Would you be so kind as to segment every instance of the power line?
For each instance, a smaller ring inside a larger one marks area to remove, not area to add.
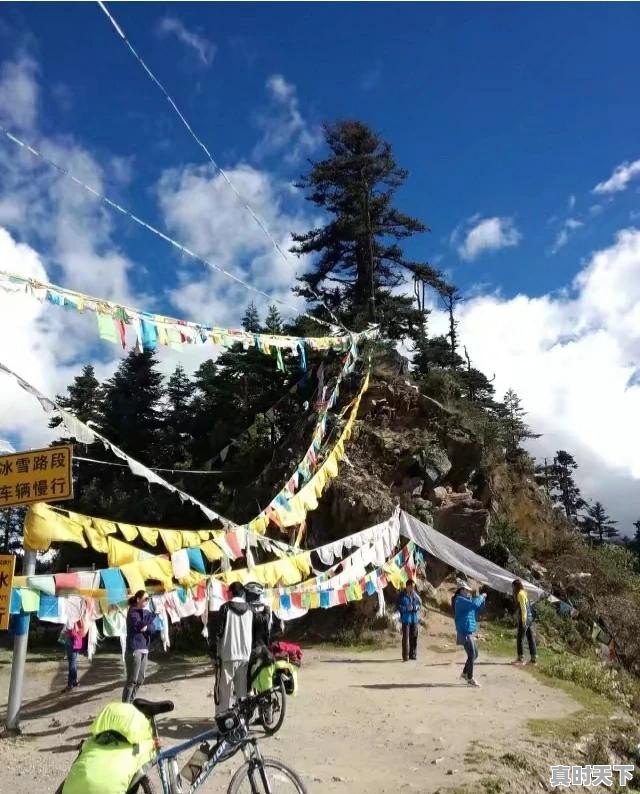
[[[237,470],[190,470],[152,467],[148,467],[153,471],[173,473],[177,474],[204,475],[222,474],[233,473],[237,473]],[[88,462],[96,464],[124,468],[128,468],[127,464],[123,464],[114,462],[104,461],[74,455],[73,460]]]
[[[253,286],[242,279],[207,259],[197,254],[187,247],[140,218],[119,204],[98,191],[78,178],[70,171],[53,160],[44,155],[32,145],[26,143],[0,124],[0,130],[10,140],[47,164],[113,209],[118,211],[196,261],[226,276],[246,289],[282,306],[297,314],[301,314],[311,320],[327,327],[332,328],[331,324],[305,312],[300,312],[298,308]]]
[[[203,151],[214,168],[221,176],[240,202],[269,240],[274,248],[288,265],[290,260],[265,223],[238,190],[225,172],[216,162],[207,146],[197,135],[166,89],[149,67],[131,43],[120,26],[108,10],[102,0],[96,0],[115,30],[125,43],[132,54],[164,96],[196,143]],[[312,288],[308,286],[310,292],[326,310],[335,323],[348,330],[335,315]]]

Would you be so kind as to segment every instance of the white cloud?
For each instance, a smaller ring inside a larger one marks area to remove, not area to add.
[[[551,248],[551,253],[554,254],[567,244],[573,233],[584,225],[583,221],[573,218],[567,218],[564,222],[556,237],[556,238]]]
[[[253,155],[257,160],[271,154],[282,153],[287,162],[294,163],[318,147],[322,141],[321,130],[308,124],[300,110],[296,87],[279,74],[273,74],[266,80],[266,87],[270,100],[269,111],[258,116],[258,124],[262,131],[262,138],[254,148]]]
[[[159,34],[164,36],[171,35],[175,36],[178,40],[196,55],[199,62],[202,66],[207,67],[211,65],[217,51],[216,45],[201,34],[186,28],[182,21],[174,17],[166,16],[160,22],[157,29]]]
[[[626,531],[640,514],[640,384],[634,380],[640,370],[640,230],[628,229],[620,232],[610,247],[594,253],[574,281],[571,291],[563,295],[532,298],[522,294],[507,300],[496,295],[473,298],[460,305],[459,339],[466,344],[474,365],[489,374],[495,373],[495,387],[499,396],[512,386],[521,397],[532,427],[545,435],[533,446],[538,455],[549,457],[561,447],[575,453],[580,466],[579,481],[587,498],[601,500]],[[429,318],[433,334],[446,329],[446,318],[439,312]]]
[[[596,194],[608,194],[620,192],[626,189],[630,181],[640,177],[640,158],[632,162],[624,162],[616,167],[610,177],[606,180],[597,184],[591,191]]]
[[[36,122],[39,90],[36,80],[37,72],[37,64],[28,54],[20,54],[17,58],[4,62],[0,68],[0,119],[15,130],[31,130]]]
[[[568,203],[568,209],[571,213],[575,207],[576,203],[576,196],[573,194],[569,196]]]
[[[291,254],[284,260],[220,175],[212,175],[209,168],[193,166],[181,169],[170,169],[163,174],[158,185],[158,197],[166,224],[178,238],[199,254],[271,295],[301,307],[301,302],[289,293],[297,275],[303,271],[304,262]],[[180,310],[195,313],[218,325],[238,325],[247,304],[252,300],[263,310],[270,301],[246,290],[221,274],[209,271],[202,275],[203,266],[189,264],[182,271],[183,284],[171,293],[173,302]],[[277,180],[266,172],[241,164],[225,172],[243,197],[265,223],[285,253],[292,244],[291,231],[308,229],[312,222],[304,213],[306,209],[301,200],[298,206],[292,206],[290,186]]]
[[[456,228],[451,236],[451,242],[462,259],[472,261],[484,252],[496,251],[508,247],[514,247],[518,245],[522,237],[521,233],[516,227],[512,218],[497,216],[483,219],[480,215],[475,215]]]

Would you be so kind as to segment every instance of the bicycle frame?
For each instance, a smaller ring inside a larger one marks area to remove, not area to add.
[[[194,794],[199,789],[219,763],[230,758],[242,749],[248,757],[260,757],[255,738],[247,735],[238,741],[234,741],[221,736],[217,726],[212,728],[170,748],[160,749],[153,759],[141,768],[134,782],[147,775],[152,768],[157,767],[164,794],[177,794],[172,787],[171,777],[169,773],[169,763],[177,758],[181,753],[199,746],[204,742],[213,740],[215,744],[211,757],[207,760],[198,776],[189,787],[182,789],[182,794]],[[155,742],[159,749],[159,739],[155,719],[151,719]],[[246,751],[248,745],[252,745],[253,749],[248,755]]]

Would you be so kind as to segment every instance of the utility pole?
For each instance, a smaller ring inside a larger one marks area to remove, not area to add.
[[[6,733],[11,734],[20,733],[19,720],[22,696],[30,620],[29,613],[14,616],[14,639],[12,663],[7,706]],[[35,573],[36,565],[36,552],[25,548],[24,553],[24,562],[23,575],[30,576]]]
[[[372,323],[376,323],[375,290],[374,259],[373,238],[371,224],[369,201],[369,186],[363,168],[361,172],[364,190],[364,197],[367,226],[367,230],[369,253],[370,287],[370,318]]]

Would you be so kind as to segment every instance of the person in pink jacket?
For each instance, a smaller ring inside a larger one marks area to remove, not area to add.
[[[76,623],[73,628],[66,630],[65,637],[65,648],[68,665],[68,675],[67,686],[64,691],[67,693],[78,686],[77,661],[78,652],[82,651],[83,643],[83,636],[80,624]]]

